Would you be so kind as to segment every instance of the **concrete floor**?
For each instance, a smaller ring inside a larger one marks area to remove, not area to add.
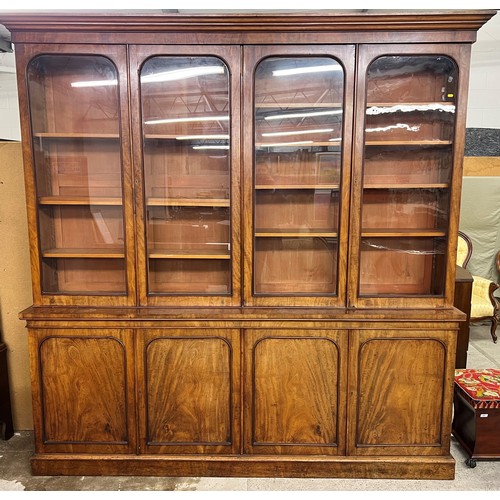
[[[500,491],[500,461],[478,461],[477,468],[471,469],[464,464],[466,456],[456,441],[452,438],[452,454],[456,461],[456,477],[453,481],[411,480],[370,480],[348,479],[292,479],[200,478],[113,477],[61,477],[31,476],[29,460],[33,450],[33,433],[29,431],[18,432],[10,441],[0,441],[0,491],[24,490],[29,491],[145,491],[149,490],[164,491],[283,491],[287,490],[296,491],[306,490],[313,491],[426,491],[468,491],[477,490]],[[500,367],[500,344],[492,344],[488,325],[471,326],[471,335],[467,366],[477,368]]]

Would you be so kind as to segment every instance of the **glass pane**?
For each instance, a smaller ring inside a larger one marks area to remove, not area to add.
[[[195,57],[162,56],[149,59],[141,70],[141,97],[142,101],[144,164],[147,226],[148,288],[151,294],[229,294],[231,281],[230,216],[230,133],[229,72],[224,63],[216,57]]]
[[[376,59],[367,70],[367,99],[363,180],[361,246],[359,295],[373,296],[414,295],[440,296],[444,294],[446,263],[446,243],[448,234],[450,191],[457,83],[457,69],[455,63],[445,56],[386,56]]]
[[[339,206],[344,79],[343,67],[335,60],[327,57],[274,57],[263,60],[258,66],[255,75],[255,128],[254,293],[287,295],[306,294],[326,294],[333,295],[337,293],[337,277]]]
[[[117,71],[112,62],[103,56],[72,55],[44,55],[34,59],[28,67],[28,81],[35,160],[36,185],[39,207],[39,224],[42,265],[42,291],[49,293],[74,293],[79,294],[126,293],[126,282],[120,141],[120,121]]]

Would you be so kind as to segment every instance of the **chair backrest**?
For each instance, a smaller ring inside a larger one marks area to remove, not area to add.
[[[457,257],[456,264],[466,269],[466,267],[471,257],[473,248],[472,243],[470,239],[466,234],[459,230],[458,234]]]

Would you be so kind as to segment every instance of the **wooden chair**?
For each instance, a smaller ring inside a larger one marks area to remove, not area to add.
[[[473,274],[473,280],[470,321],[475,322],[490,320],[492,323],[490,331],[494,344],[497,340],[496,329],[500,320],[499,316],[500,308],[500,302],[493,294],[500,286],[500,285],[488,279]],[[463,232],[459,231],[457,251],[457,265],[466,268],[472,255],[473,247],[472,242],[468,236]],[[496,266],[500,270],[500,251],[496,257]]]

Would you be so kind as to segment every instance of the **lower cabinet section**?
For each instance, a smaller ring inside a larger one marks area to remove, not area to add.
[[[84,329],[65,326],[50,328],[30,326],[36,441],[36,453],[32,463],[34,474],[74,474],[215,475],[316,477],[391,477],[451,479],[454,474],[454,462],[449,453],[456,330],[451,322],[438,329],[416,324],[410,329],[393,324],[363,326],[360,322],[309,323],[305,328],[300,323],[263,321],[250,324],[227,321],[222,325],[212,322],[157,327],[137,321],[128,328],[108,328],[112,321]]]

